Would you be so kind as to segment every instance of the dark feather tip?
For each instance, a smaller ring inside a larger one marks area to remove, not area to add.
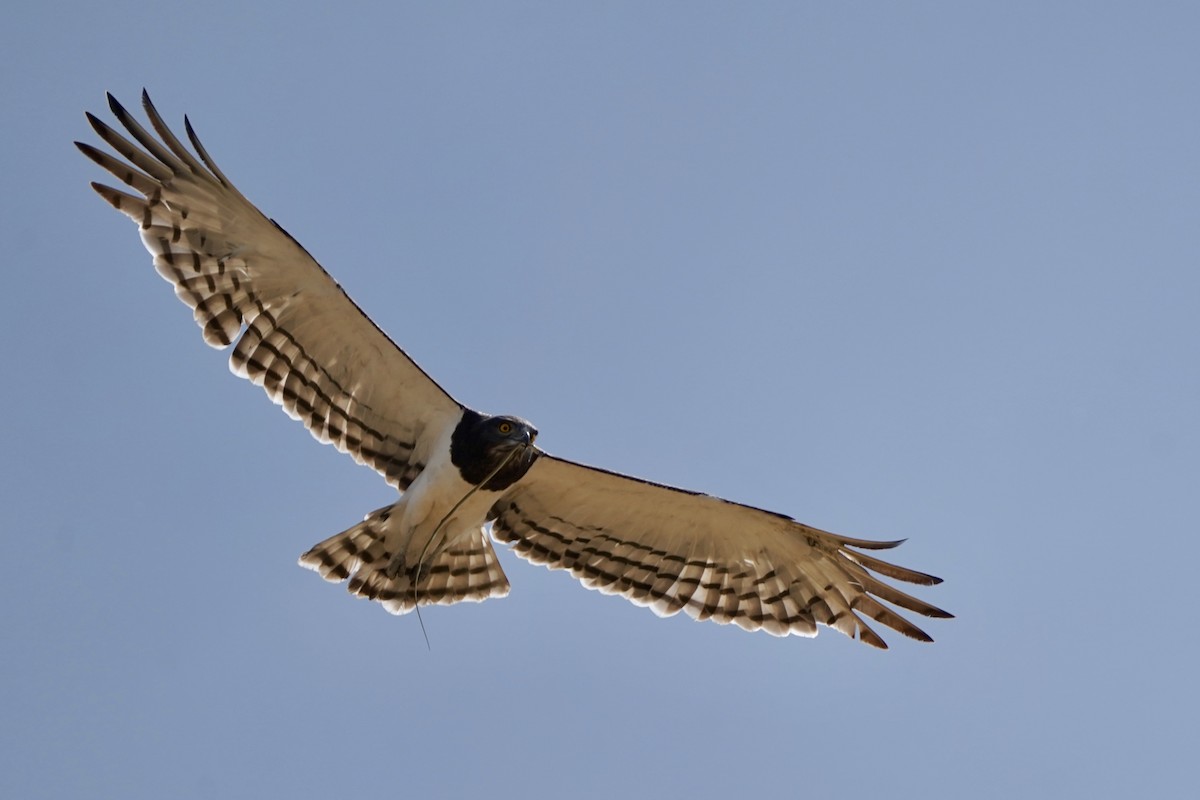
[[[119,117],[128,116],[128,113],[124,107],[115,97],[111,92],[106,92],[108,104],[113,113]]]
[[[90,125],[102,136],[104,136],[106,130],[109,130],[109,126],[90,112],[85,112],[85,115]]]

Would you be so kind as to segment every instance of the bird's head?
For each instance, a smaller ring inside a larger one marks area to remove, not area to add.
[[[540,452],[533,444],[539,431],[526,420],[512,416],[486,416],[467,410],[453,434],[451,452],[452,461],[459,469],[464,480],[473,484],[482,484],[489,490],[500,490],[519,480],[533,464]]]

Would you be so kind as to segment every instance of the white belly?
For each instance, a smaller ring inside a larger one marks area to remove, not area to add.
[[[385,524],[385,542],[388,551],[396,556],[403,555],[403,562],[410,566],[426,563],[445,548],[468,537],[477,535],[485,522],[487,514],[501,492],[479,489],[463,480],[458,469],[450,460],[449,434],[444,442],[439,442],[433,449],[435,455],[393,508],[393,512]]]

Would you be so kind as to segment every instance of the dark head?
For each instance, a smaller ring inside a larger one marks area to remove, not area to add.
[[[483,416],[467,408],[452,435],[451,446],[451,461],[457,467],[464,480],[475,485],[488,479],[483,488],[489,490],[504,490],[524,476],[536,459],[539,452],[533,445],[538,432],[528,421],[512,416]],[[497,467],[501,468],[492,478],[488,478]]]

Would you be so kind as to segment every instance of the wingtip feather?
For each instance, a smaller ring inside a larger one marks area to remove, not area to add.
[[[102,138],[106,138],[106,132],[112,129],[106,123],[95,115],[88,111],[85,111],[85,116],[93,130],[97,132]]]
[[[880,650],[886,650],[890,649],[885,640],[881,637],[872,629],[860,620],[858,630],[858,640],[863,643]]]
[[[139,214],[143,213],[145,208],[145,201],[141,198],[118,190],[101,183],[93,181],[90,185],[102,198],[116,209],[136,220],[135,211]]]
[[[158,112],[151,99],[146,88],[143,87],[141,94],[141,105],[148,115],[152,117],[158,116]]]
[[[232,189],[232,185],[224,174],[215,163],[201,142],[192,125],[188,116],[185,113],[184,120],[185,132],[194,149],[204,163],[215,177],[226,187]]]
[[[128,112],[124,107],[111,92],[106,91],[107,102],[111,111],[119,117],[128,116]]]

